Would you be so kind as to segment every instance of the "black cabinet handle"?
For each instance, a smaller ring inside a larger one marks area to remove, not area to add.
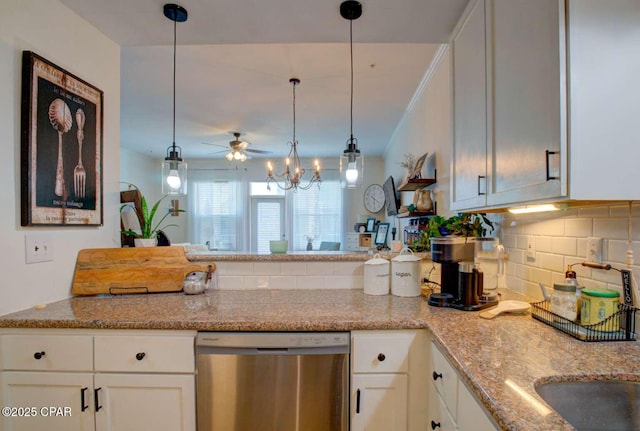
[[[431,423],[431,429],[434,430],[437,428],[441,427],[441,424],[440,423],[436,423],[436,422],[432,420]]]
[[[546,181],[558,179],[560,177],[550,176],[550,167],[549,156],[561,153],[559,151],[555,151],[545,150],[546,164]]]
[[[432,376],[434,381],[435,381],[439,378],[441,378],[444,376],[440,373],[435,372],[437,371],[433,371]]]
[[[360,412],[360,397],[361,393],[360,389],[357,389],[356,394],[356,414],[359,414]]]
[[[81,411],[83,412],[89,408],[89,406],[84,402],[86,401],[85,397],[86,391],[89,389],[86,387],[82,388],[81,389]]]
[[[36,360],[40,360],[43,356],[44,358],[46,354],[43,350],[42,352],[37,352],[33,355]]]
[[[386,357],[383,353],[379,353],[377,357],[377,359],[381,362],[385,360],[386,358]]]
[[[147,355],[143,352],[139,352],[141,353],[137,353],[136,356],[135,356],[138,361],[140,361]]]
[[[486,178],[486,176],[480,175],[478,175],[477,186],[477,193],[479,196],[484,195],[486,195],[486,191],[485,192],[481,192],[481,180]],[[485,188],[486,189],[486,185]]]
[[[94,389],[94,400],[95,412],[98,412],[102,407],[99,402],[99,392],[101,389],[101,387]]]

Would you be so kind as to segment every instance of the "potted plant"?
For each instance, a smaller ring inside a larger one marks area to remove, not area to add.
[[[482,213],[462,213],[460,214],[446,218],[442,216],[436,215],[430,218],[425,228],[421,233],[418,240],[411,247],[416,251],[426,251],[430,250],[430,242],[431,238],[452,235],[457,235],[467,237],[484,237],[488,233],[493,232],[494,228],[493,223]]]
[[[134,208],[140,222],[140,231],[126,229],[122,231],[122,234],[132,236],[136,247],[153,246],[157,245],[157,241],[158,233],[167,227],[178,226],[174,224],[168,224],[162,225],[167,216],[173,212],[185,212],[185,210],[179,209],[172,211],[167,211],[158,222],[153,223],[161,202],[169,195],[164,195],[154,203],[150,211],[145,196],[137,186],[133,184],[129,184],[129,188],[134,188],[138,193],[140,197],[140,206],[135,205]],[[127,204],[123,204],[120,208],[121,213],[127,207],[131,206]]]

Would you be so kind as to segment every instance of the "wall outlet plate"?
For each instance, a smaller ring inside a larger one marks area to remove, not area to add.
[[[602,257],[603,239],[596,237],[589,237],[587,239],[586,260],[592,262],[602,262]]]
[[[527,236],[526,239],[526,246],[525,255],[527,260],[530,261],[535,261],[536,255],[535,241],[535,237],[531,236]]]
[[[33,263],[44,262],[53,260],[53,249],[51,236],[48,234],[25,234],[25,263]]]

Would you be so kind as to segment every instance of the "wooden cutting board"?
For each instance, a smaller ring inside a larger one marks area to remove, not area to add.
[[[183,246],[171,246],[167,247],[110,248],[98,249],[85,249],[78,252],[72,288],[72,294],[79,295],[141,293],[166,292],[178,291],[182,289],[184,279],[189,272],[196,271],[207,271],[208,264],[193,263],[188,261]]]

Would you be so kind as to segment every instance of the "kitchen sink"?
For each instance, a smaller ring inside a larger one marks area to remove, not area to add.
[[[559,382],[547,383],[536,386],[537,393],[566,420],[579,431],[625,431],[640,430],[640,382],[624,381],[599,381],[567,382]]]

